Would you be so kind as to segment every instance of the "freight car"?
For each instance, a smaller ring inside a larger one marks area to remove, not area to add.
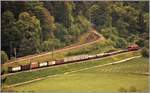
[[[43,62],[39,63],[39,67],[44,67],[48,66],[48,62],[46,61],[47,62]]]
[[[103,57],[104,53],[99,53],[101,54],[96,54],[97,59],[98,58]]]
[[[59,59],[61,60],[55,60],[55,65],[65,64],[64,63],[64,59]]]
[[[76,56],[65,58],[64,59],[65,64],[67,62],[75,62],[84,60],[88,59],[88,55],[79,55],[81,56]]]
[[[89,54],[88,59],[93,59],[97,57],[96,55],[90,55]]]
[[[16,72],[21,71],[21,66],[17,66],[15,67],[8,67],[8,71],[11,72]]]
[[[87,60],[89,57],[89,55],[80,55],[82,56],[78,56],[80,57],[80,61]]]
[[[56,64],[56,61],[50,61],[49,63],[48,61],[48,66],[51,66]]]
[[[39,66],[38,62],[31,62],[30,67],[32,69],[38,68]]]
[[[67,62],[72,62],[80,60],[80,58],[75,56],[73,57],[64,58],[64,62],[66,63]]]
[[[22,65],[21,68],[22,71],[26,70],[30,70],[30,64],[25,64],[27,65]]]

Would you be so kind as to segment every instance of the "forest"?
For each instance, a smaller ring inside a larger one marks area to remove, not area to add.
[[[87,32],[90,27],[93,27],[101,34],[107,39],[112,41],[114,47],[119,48],[125,48],[128,44],[133,43],[137,43],[140,47],[144,47],[145,51],[148,51],[149,46],[148,42],[149,38],[149,1],[107,1],[109,2],[101,1],[92,1],[94,2],[86,1],[2,1],[1,4],[1,53],[2,57],[5,61],[15,56],[19,57],[39,53],[49,51],[67,46],[74,43],[78,42],[77,39],[82,34]]]

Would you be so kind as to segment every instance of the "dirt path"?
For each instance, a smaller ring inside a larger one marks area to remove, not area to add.
[[[140,56],[135,56],[133,57],[127,58],[122,60],[109,63],[101,65],[90,67],[81,69],[68,72],[62,73],[64,74],[59,74],[47,76],[45,77],[39,78],[32,80],[20,83],[7,86],[4,87],[7,88],[8,88],[16,86],[25,84],[37,81],[49,78],[50,77],[58,76],[62,75],[71,74],[73,73],[82,71],[91,69],[99,67],[108,66],[108,65],[117,64],[125,62],[127,62],[127,61],[132,59],[142,57]]]

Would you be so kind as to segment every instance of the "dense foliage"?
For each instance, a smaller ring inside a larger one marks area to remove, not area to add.
[[[148,49],[144,47],[141,52],[142,56],[145,57],[149,57],[149,50]]]
[[[82,33],[86,33],[90,27],[94,25],[96,29],[99,33],[103,34],[105,38],[111,40],[116,48],[125,48],[128,43],[137,43],[142,47],[148,44],[148,37],[149,39],[148,33],[149,21],[148,23],[149,15],[149,5],[148,1],[120,2],[108,1],[110,2],[102,1],[95,1],[91,2],[83,1],[43,1],[2,1],[2,30],[2,50],[4,51],[11,57],[15,55],[14,49],[16,48],[17,56],[21,56],[48,51],[68,45],[77,41],[77,39]]]
[[[8,57],[6,53],[3,51],[1,51],[1,62],[4,63],[8,61]]]

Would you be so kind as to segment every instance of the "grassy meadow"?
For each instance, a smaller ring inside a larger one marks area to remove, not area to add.
[[[146,58],[136,58],[123,63],[112,65],[102,67],[98,67],[86,70],[73,73],[69,74],[65,74],[58,76],[51,77],[46,79],[31,83],[19,86],[14,87],[12,88],[16,91],[45,91],[43,92],[50,91],[62,91],[66,92],[75,91],[80,91],[87,92],[85,91],[97,92],[99,91],[104,92],[108,92],[112,91],[116,92],[117,91],[121,91],[120,89],[122,88],[126,90],[127,91],[132,91],[132,87],[135,88],[136,91],[140,91],[144,92],[148,90],[148,76],[143,74],[148,72],[148,59]]]

